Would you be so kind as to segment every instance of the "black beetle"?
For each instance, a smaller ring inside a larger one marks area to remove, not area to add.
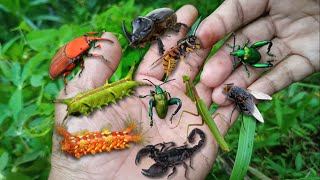
[[[167,8],[160,8],[154,10],[150,12],[145,16],[138,16],[132,23],[133,32],[129,33],[123,21],[122,26],[123,31],[126,37],[129,42],[129,46],[134,47],[138,47],[143,48],[147,42],[153,43],[156,40],[158,43],[159,49],[159,53],[162,55],[164,52],[164,46],[159,36],[163,35],[169,29],[174,31],[179,32],[181,26],[185,27],[188,31],[189,27],[186,24],[177,22],[177,17],[173,9]]]

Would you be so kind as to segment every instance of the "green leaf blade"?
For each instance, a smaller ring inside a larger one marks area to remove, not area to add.
[[[231,180],[243,179],[245,176],[250,164],[253,147],[254,138],[256,125],[256,121],[254,117],[252,116],[244,116],[244,118],[240,132],[239,139],[239,144],[237,152],[236,159],[234,165],[234,167],[231,174],[230,179]]]

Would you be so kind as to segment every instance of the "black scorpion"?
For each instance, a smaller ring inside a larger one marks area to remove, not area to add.
[[[140,158],[149,154],[151,154],[148,156],[155,160],[156,163],[152,165],[149,169],[142,169],[142,174],[149,177],[159,177],[163,175],[167,172],[169,167],[173,167],[173,171],[168,176],[168,178],[173,175],[176,171],[176,165],[181,164],[185,167],[185,177],[188,178],[187,173],[188,167],[184,160],[190,158],[190,163],[189,165],[192,169],[191,162],[191,156],[204,144],[205,140],[205,135],[203,131],[195,127],[191,132],[188,137],[188,142],[192,143],[194,140],[195,133],[199,134],[200,138],[201,138],[197,145],[187,149],[187,145],[176,147],[174,142],[161,143],[154,145],[148,145],[140,150],[137,154],[135,161],[136,165],[140,162]],[[162,149],[157,148],[159,145]]]

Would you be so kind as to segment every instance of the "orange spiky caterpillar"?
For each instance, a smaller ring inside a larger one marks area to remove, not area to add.
[[[137,127],[133,121],[129,122],[126,129],[122,131],[115,131],[111,132],[105,129],[100,132],[90,132],[86,131],[82,134],[74,135],[70,134],[65,128],[61,126],[57,126],[56,129],[64,138],[64,139],[60,141],[62,151],[74,157],[79,158],[86,154],[90,154],[94,155],[96,153],[107,151],[109,152],[114,149],[124,149],[129,146],[128,143],[131,142],[139,142],[143,139],[139,134],[135,134],[131,135],[131,132]]]

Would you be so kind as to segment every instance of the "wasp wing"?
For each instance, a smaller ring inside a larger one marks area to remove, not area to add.
[[[262,92],[254,91],[250,91],[250,94],[256,98],[256,99],[267,100],[272,100],[272,96],[271,98],[269,95]]]

